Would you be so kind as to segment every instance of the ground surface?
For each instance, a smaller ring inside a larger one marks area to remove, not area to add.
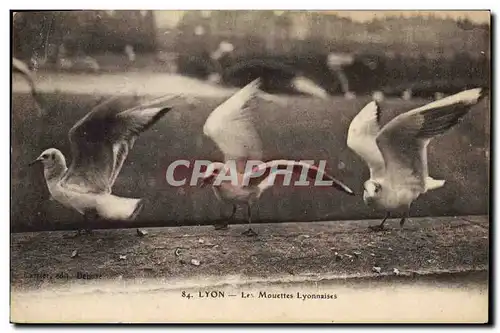
[[[367,227],[380,221],[362,221],[260,224],[253,226],[260,236],[251,239],[240,234],[247,226],[233,224],[228,231],[217,231],[208,226],[148,229],[148,234],[139,237],[134,229],[100,230],[91,235],[73,239],[70,232],[11,233],[11,321],[19,323],[338,323],[484,323],[488,321],[488,292],[489,222],[487,216],[463,216],[465,217],[411,219],[403,230],[399,230],[397,221],[389,221],[387,232],[368,232]]]
[[[399,230],[398,220],[391,220],[386,232],[370,232],[367,227],[380,221],[355,221],[267,224],[255,224],[254,229],[260,234],[254,238],[242,236],[241,232],[247,229],[245,225],[231,225],[228,231],[216,231],[211,226],[144,229],[149,233],[144,236],[138,236],[135,229],[97,230],[94,234],[73,238],[74,232],[48,232],[11,234],[11,283],[17,289],[72,283],[85,277],[95,280],[113,280],[145,278],[180,279],[207,278],[219,284],[229,277],[238,276],[243,281],[261,280],[270,282],[273,278],[282,281],[312,277],[344,277],[394,275],[394,267],[402,274],[477,271],[487,271],[489,254],[489,222],[487,216],[469,216],[452,218],[415,218],[406,224],[404,230]],[[375,270],[380,266],[380,274]]]

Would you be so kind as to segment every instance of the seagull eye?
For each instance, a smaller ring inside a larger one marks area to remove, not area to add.
[[[48,158],[48,154],[44,154],[41,156],[43,159],[47,159]]]

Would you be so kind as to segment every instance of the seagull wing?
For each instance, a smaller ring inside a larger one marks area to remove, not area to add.
[[[68,171],[61,181],[60,185],[75,191],[87,193],[110,193],[115,180],[129,152],[138,136],[154,124],[171,109],[164,103],[173,97],[164,98],[123,111],[117,102],[118,97],[109,99],[98,105],[72,127],[69,132],[69,138],[71,145],[73,159]]]
[[[46,112],[42,108],[44,103],[43,99],[42,99],[37,90],[34,78],[33,73],[25,63],[18,59],[13,57],[12,60],[13,71],[17,72],[22,74],[27,81],[30,87],[32,95],[37,105],[38,109],[40,115]]]
[[[263,191],[272,186],[270,175],[274,172],[280,172],[281,175],[286,170],[292,173],[299,175],[303,172],[303,168],[307,170],[307,178],[310,180],[314,180],[319,179],[332,181],[332,187],[337,189],[350,195],[355,195],[353,191],[347,186],[329,174],[313,165],[304,162],[289,160],[273,160],[256,166],[252,171],[246,173],[244,177],[248,177],[248,184],[250,187],[257,186]]]
[[[385,160],[387,176],[396,184],[407,184],[416,182],[423,186],[428,175],[427,164],[427,146],[431,139],[446,132],[458,123],[462,117],[466,115],[472,107],[484,97],[484,92],[482,88],[470,89],[401,114],[393,119],[383,127],[377,137],[376,141]]]
[[[13,57],[12,60],[12,62],[13,70],[23,74],[29,79],[27,80],[33,81],[33,78],[32,73],[28,66],[22,61],[18,59]]]
[[[371,178],[383,176],[385,165],[383,157],[376,142],[376,138],[380,130],[380,116],[381,110],[379,105],[374,100],[365,106],[352,120],[348,130],[347,142],[347,146],[366,162],[370,170],[370,174]]]
[[[254,80],[238,91],[218,107],[210,114],[205,123],[203,129],[204,134],[212,139],[223,153],[225,161],[232,160],[239,162],[244,162],[249,159],[258,160],[262,159],[262,145],[261,140],[254,126],[251,115],[251,109],[246,106],[250,100],[254,98],[259,91],[260,78]],[[242,173],[243,164],[237,163],[238,171]]]

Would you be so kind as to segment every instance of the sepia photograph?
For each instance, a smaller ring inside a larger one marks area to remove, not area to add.
[[[490,232],[492,12],[485,10],[10,10],[10,18],[10,322],[14,324],[195,323],[214,324],[309,324],[490,324],[491,248]]]

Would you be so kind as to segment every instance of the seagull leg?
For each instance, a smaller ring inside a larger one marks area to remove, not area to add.
[[[97,212],[93,211],[91,212],[87,212],[83,215],[84,219],[86,225],[95,220],[99,217],[98,216]],[[87,235],[91,235],[93,234],[93,230],[90,228],[84,227],[86,228],[79,228],[75,237],[78,237],[86,233]]]
[[[86,216],[86,221],[87,223],[93,221],[95,221],[98,217],[97,212],[93,212],[87,215]],[[90,228],[85,228],[87,235],[91,235],[93,234],[93,230]]]
[[[385,229],[384,224],[386,221],[390,216],[390,212],[386,212],[386,214],[380,225],[373,226],[369,226],[369,229],[373,231],[383,231]]]
[[[247,209],[248,219],[249,229],[243,232],[242,234],[247,236],[250,237],[257,236],[257,233],[251,229],[250,224],[251,226],[251,205],[249,204],[247,204]]]
[[[74,236],[75,238],[78,237],[82,236],[86,233],[88,233],[88,230],[85,228],[79,228],[78,227],[77,232]],[[87,220],[85,217],[85,222],[87,222]]]
[[[400,228],[403,229],[403,227],[406,221],[409,216],[409,212],[405,212],[405,213],[401,219],[400,222]]]
[[[74,235],[75,238],[78,237],[82,236],[86,234],[88,235],[92,235],[92,230],[90,229],[85,228],[85,229],[80,228],[76,231],[78,232]]]
[[[235,204],[233,204],[232,207],[232,213],[229,218],[225,219],[224,220],[224,221],[220,223],[216,223],[214,226],[215,230],[227,230],[228,228],[228,220],[231,220],[234,216],[236,212],[237,208]],[[223,215],[221,212],[221,216]]]

